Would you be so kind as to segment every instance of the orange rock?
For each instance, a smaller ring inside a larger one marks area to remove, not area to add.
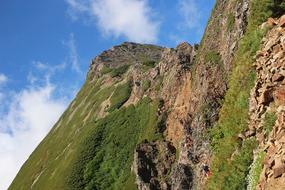
[[[285,165],[283,164],[279,164],[281,165],[277,165],[273,170],[273,174],[274,178],[280,177],[285,171]]]
[[[277,21],[273,18],[269,18],[267,22],[269,26],[272,26],[277,25]]]
[[[280,89],[276,90],[275,94],[275,98],[273,99],[276,99],[278,104],[281,105],[285,105],[285,89]]]
[[[283,15],[279,20],[279,26],[284,27],[285,27],[285,15]]]

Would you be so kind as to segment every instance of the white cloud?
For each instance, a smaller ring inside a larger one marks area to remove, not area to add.
[[[7,189],[13,179],[24,162],[58,119],[66,107],[66,101],[63,99],[57,99],[52,96],[56,87],[48,83],[44,86],[40,87],[29,87],[23,90],[9,98],[8,109],[6,113],[0,113],[0,189]]]
[[[0,74],[0,85],[2,85],[6,83],[8,79],[9,78],[5,77],[7,76],[1,73]]]
[[[184,18],[180,24],[180,27],[188,29],[199,29],[202,27],[201,22],[202,16],[202,12],[199,10],[198,5],[198,0],[179,0],[178,3],[178,7],[180,15]]]
[[[76,73],[82,74],[82,72],[79,64],[78,57],[77,49],[75,40],[74,35],[72,32],[69,37],[69,40],[65,43],[66,45],[69,49],[69,60],[71,63],[72,67],[71,67],[73,71],[78,72]]]
[[[159,23],[153,19],[152,13],[153,11],[150,7],[147,0],[80,0],[66,0],[70,8],[69,10],[73,10],[72,18],[76,18],[79,13],[87,15],[92,19],[96,20],[97,25],[101,31],[105,34],[110,35],[117,37],[125,37],[130,41],[147,43],[156,42],[158,34],[159,27]]]

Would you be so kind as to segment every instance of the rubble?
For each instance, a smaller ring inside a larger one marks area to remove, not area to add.
[[[263,40],[263,49],[257,52],[255,65],[256,71],[256,84],[251,93],[250,104],[250,127],[251,131],[256,130],[256,134],[254,134],[259,144],[259,149],[264,150],[266,154],[262,164],[262,170],[257,188],[259,190],[268,190],[272,189],[276,190],[276,187],[284,187],[285,183],[285,121],[285,112],[284,108],[285,102],[285,48],[285,15],[278,20],[271,18],[267,20],[267,25],[272,26],[272,30],[269,31],[267,35]],[[277,119],[271,131],[266,131],[264,124],[265,115],[270,112],[276,115]],[[246,131],[246,138],[253,135]]]

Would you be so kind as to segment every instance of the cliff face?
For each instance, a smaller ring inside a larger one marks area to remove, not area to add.
[[[58,122],[25,163],[10,187],[11,190],[43,189],[137,189],[144,190],[161,189],[165,190],[204,189],[254,189],[258,184],[261,189],[273,188],[282,184],[284,170],[283,149],[283,97],[285,92],[283,88],[284,38],[283,21],[270,20],[260,28],[261,23],[274,14],[269,10],[276,9],[275,3],[280,6],[283,1],[259,0],[217,0],[200,46],[195,48],[184,41],[175,48],[167,48],[151,45],[126,42],[102,53],[92,60],[85,84]],[[262,38],[270,27],[274,27],[263,40],[263,44],[255,59],[253,56],[259,48]],[[206,164],[210,169],[212,176],[207,175],[203,169]],[[262,170],[260,179],[256,170]],[[256,71],[252,66],[255,62]],[[264,160],[264,165],[259,164]]]
[[[285,189],[285,163],[285,147],[284,112],[284,98],[285,93],[284,89],[285,67],[285,17],[283,16],[279,21],[271,18],[268,23],[265,23],[263,27],[270,24],[273,29],[271,29],[263,40],[263,44],[261,50],[257,53],[255,66],[257,75],[254,88],[253,88],[250,99],[250,123],[248,131],[245,133],[245,137],[254,136],[256,137],[258,143],[258,147],[255,151],[255,160],[251,168],[257,167],[260,163],[260,172],[258,178],[259,184],[257,185],[257,189]]]

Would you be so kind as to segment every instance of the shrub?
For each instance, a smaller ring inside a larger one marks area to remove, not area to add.
[[[112,69],[111,73],[111,77],[115,78],[113,77],[119,77],[123,75],[125,73],[126,73],[130,66],[131,65],[124,65],[122,66],[121,66],[117,68]]]
[[[80,143],[80,149],[76,163],[78,164],[73,164],[72,172],[69,177],[69,187],[78,190],[84,189],[88,190],[99,189],[125,189],[126,186],[134,188],[135,178],[131,173],[131,167],[133,160],[133,152],[136,145],[146,137],[151,140],[151,136],[155,137],[155,131],[157,122],[157,118],[155,113],[158,107],[158,102],[156,101],[152,102],[148,97],[139,102],[136,106],[132,105],[126,108],[122,108],[111,113],[104,118],[99,120],[90,127],[88,133],[88,137]]]
[[[110,112],[116,110],[114,109],[119,109],[129,98],[131,94],[132,90],[131,81],[129,81],[124,84],[120,85],[117,86],[112,95],[110,100],[111,104],[110,108],[107,110]]]
[[[273,12],[273,16],[278,17],[285,13],[285,4],[284,0],[273,0],[273,4],[272,8]]]
[[[151,85],[151,81],[149,80],[144,80],[142,86],[144,92],[148,90],[149,89]]]
[[[235,15],[234,17],[233,13],[231,13],[228,15],[227,22],[227,31],[229,32],[233,30],[235,21]]]
[[[106,74],[112,72],[112,68],[110,68],[105,65],[104,65],[101,70],[100,69],[101,74]]]
[[[271,112],[267,112],[265,115],[264,122],[264,129],[266,136],[268,136],[272,129],[275,124],[275,122],[277,119],[277,118],[276,114]]]
[[[159,76],[157,79],[157,81],[154,88],[155,88],[156,91],[160,91],[161,88],[163,84],[163,76]]]
[[[210,51],[206,53],[205,56],[205,62],[208,63],[220,64],[222,61],[221,57],[218,52],[214,51]]]
[[[208,189],[246,189],[246,177],[249,171],[249,167],[253,159],[253,150],[257,146],[253,139],[248,140],[241,145],[237,137],[239,133],[240,133],[247,129],[248,125],[248,114],[250,91],[254,85],[255,79],[255,71],[252,67],[252,65],[255,60],[253,58],[260,46],[262,38],[266,32],[259,29],[259,25],[272,15],[272,11],[270,7],[272,4],[272,0],[253,0],[251,3],[251,13],[249,17],[249,21],[246,33],[241,41],[240,46],[234,61],[234,65],[231,77],[229,83],[229,89],[226,94],[224,103],[220,112],[219,120],[214,128],[210,130],[211,139],[213,154],[211,167],[212,167],[213,174],[208,183]]]
[[[156,62],[152,60],[144,60],[142,63],[143,65],[150,68],[154,68],[156,64]]]

